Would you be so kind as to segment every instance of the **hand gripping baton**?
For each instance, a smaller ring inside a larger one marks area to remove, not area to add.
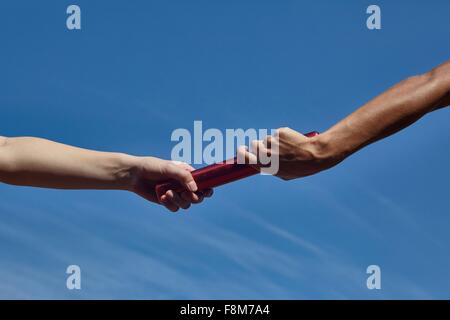
[[[248,164],[241,164],[237,163],[237,157],[226,160],[222,162],[209,165],[191,172],[192,175],[198,187],[199,191],[220,186],[225,184],[251,176],[260,173],[258,169]],[[163,195],[167,190],[172,190],[179,192],[186,190],[181,184],[176,181],[167,181],[156,185],[155,190],[158,195]],[[306,137],[313,137],[318,135],[319,133],[315,131],[305,134]]]

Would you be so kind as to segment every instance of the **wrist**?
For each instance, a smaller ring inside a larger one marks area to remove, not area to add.
[[[136,183],[137,178],[140,165],[139,157],[133,156],[126,154],[120,153],[114,154],[114,163],[112,171],[113,180],[115,185],[117,189],[121,190],[125,190],[132,191]]]
[[[434,84],[438,86],[448,93],[449,91],[450,93],[450,60],[446,62],[435,68],[426,74]]]
[[[450,61],[447,62],[437,67],[426,73],[422,77],[427,78],[427,84],[430,88],[431,91],[436,92],[438,99],[436,103],[432,107],[429,111],[433,111],[440,108],[448,106],[450,103]]]
[[[342,144],[339,143],[337,137],[331,132],[327,131],[317,136],[312,138],[311,142],[313,146],[314,154],[315,159],[320,162],[324,163],[326,166],[331,167],[337,164],[345,159],[350,153],[349,151],[345,151]]]

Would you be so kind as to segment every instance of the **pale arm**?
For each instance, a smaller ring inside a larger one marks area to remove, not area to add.
[[[137,157],[121,153],[101,152],[74,147],[39,138],[27,137],[10,138],[0,137],[0,181],[8,184],[38,187],[68,189],[105,189],[126,190],[134,192],[150,201],[164,204],[170,209],[174,211],[179,207],[186,208],[193,202],[200,202],[203,198],[193,192],[198,189],[189,171],[193,168],[185,164],[174,164],[173,162],[151,157]],[[172,191],[158,197],[154,192],[155,183],[168,179],[174,179],[182,183],[189,191],[182,194],[177,194]]]

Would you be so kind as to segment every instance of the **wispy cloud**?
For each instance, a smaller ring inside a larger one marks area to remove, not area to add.
[[[229,212],[228,218],[240,221],[249,233],[210,218],[208,206],[200,208],[196,214],[181,216],[164,214],[140,200],[132,198],[124,202],[110,199],[109,194],[103,193],[94,201],[85,199],[82,195],[73,198],[56,190],[55,194],[64,195],[65,206],[55,203],[42,204],[36,207],[36,200],[29,202],[5,201],[6,192],[0,198],[0,209],[3,218],[0,222],[0,230],[2,257],[0,267],[0,297],[7,298],[221,298],[346,298],[372,297],[365,287],[365,266],[353,263],[340,249],[330,245],[324,246],[302,236],[299,231],[288,230],[280,224],[267,221],[254,210],[244,209],[237,203],[219,199],[213,204]],[[82,268],[82,290],[78,292],[68,291],[65,287],[65,268],[70,264],[79,264]],[[403,290],[396,296],[407,297],[427,297],[426,290],[400,277],[394,276],[391,280]],[[105,205],[107,198],[124,206]],[[374,297],[388,297],[397,295],[386,292]]]

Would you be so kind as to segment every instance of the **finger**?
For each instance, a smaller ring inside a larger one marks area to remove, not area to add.
[[[181,193],[181,197],[188,202],[197,203],[201,202],[203,199],[203,197],[201,193],[197,191],[196,193],[186,191]]]
[[[274,136],[278,138],[278,136],[281,140],[285,139],[294,138],[303,140],[308,138],[306,137],[302,134],[288,127],[284,127],[282,128],[278,128],[275,132]]]
[[[266,148],[264,145],[263,141],[259,140],[254,140],[250,143],[252,148],[251,153],[255,154],[258,160],[258,164],[266,164],[265,158],[266,160],[266,158],[271,156],[271,150]]]
[[[192,202],[196,204],[201,203],[204,199],[204,197],[203,192],[197,192],[195,193],[196,199],[192,201]]]
[[[155,192],[153,185],[149,184],[150,183],[142,182],[144,183],[139,183],[136,187],[134,191],[136,194],[147,200],[151,202],[158,203],[160,203],[159,199]]]
[[[169,210],[173,212],[174,212],[178,211],[179,207],[173,203],[173,202],[168,199],[166,195],[162,195],[160,200],[161,204],[162,204]]]
[[[237,160],[239,164],[246,164],[257,165],[258,161],[257,160],[257,156],[247,150],[247,147],[243,146],[242,146],[237,149]]]
[[[173,179],[181,183],[186,189],[191,191],[194,192],[198,189],[196,184],[190,172],[177,165],[173,163],[169,162],[165,167],[163,170],[164,170],[164,174],[168,177]]]
[[[268,136],[267,135],[263,141],[263,145],[267,148],[269,149],[271,148],[272,140],[273,137],[269,135]]]
[[[194,202],[194,203],[198,204],[202,202],[204,200],[204,196],[203,193],[199,195],[196,196],[198,196],[198,200]]]
[[[190,202],[183,199],[182,198],[178,193],[174,192],[171,190],[170,190],[166,192],[166,195],[168,198],[170,200],[178,206],[184,209],[188,209],[189,208],[191,204]]]
[[[166,207],[170,208],[170,210],[174,212],[178,211],[180,207],[174,202],[173,197],[172,195],[166,194],[168,195],[164,195],[166,200],[165,199]]]
[[[214,191],[213,189],[205,189],[203,193],[204,196],[209,198],[210,197],[213,195]]]
[[[283,127],[276,129],[275,134],[281,137],[282,136],[286,136],[294,134],[298,134],[298,132],[288,127]]]
[[[260,140],[252,140],[250,144],[250,149],[249,151],[254,154],[257,155],[258,153],[259,146],[260,146],[262,141]]]

